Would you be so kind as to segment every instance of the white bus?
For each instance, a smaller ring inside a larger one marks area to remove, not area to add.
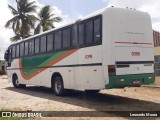
[[[152,31],[151,20],[148,13],[127,9],[110,7],[112,8],[106,8],[95,12],[73,23],[30,37],[13,44],[9,46],[7,52],[6,50],[5,58],[8,63],[7,71],[8,79],[13,82],[14,87],[19,88],[25,87],[27,85],[33,85],[51,87],[56,95],[64,95],[66,89],[81,90],[91,92],[97,92],[102,89],[123,88],[129,86],[139,86],[154,83],[155,78],[154,71],[154,48]]]

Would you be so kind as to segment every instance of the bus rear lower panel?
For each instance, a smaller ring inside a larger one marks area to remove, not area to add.
[[[117,88],[132,87],[140,87],[142,85],[146,85],[153,84],[155,80],[155,74],[153,73],[146,73],[148,74],[144,74],[128,75],[121,75],[113,76],[109,76],[109,84],[108,84],[104,87],[107,89]]]

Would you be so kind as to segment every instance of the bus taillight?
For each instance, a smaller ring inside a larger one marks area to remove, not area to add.
[[[116,66],[114,65],[108,65],[108,71],[109,75],[116,75]]]
[[[147,77],[150,79],[155,79],[155,76],[149,76],[151,77]]]

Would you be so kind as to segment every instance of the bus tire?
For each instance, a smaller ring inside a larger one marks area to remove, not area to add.
[[[13,86],[16,88],[25,88],[27,86],[23,84],[19,84],[17,75],[14,75],[12,81]]]
[[[65,91],[63,82],[62,77],[58,76],[57,75],[54,79],[54,83],[53,88],[55,95],[60,96],[64,96],[65,95]]]

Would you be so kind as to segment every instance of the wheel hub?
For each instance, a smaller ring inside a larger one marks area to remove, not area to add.
[[[57,93],[60,93],[62,87],[60,81],[56,81],[55,85],[55,89]]]
[[[15,82],[17,86],[18,84],[19,86],[19,82],[17,78]]]

